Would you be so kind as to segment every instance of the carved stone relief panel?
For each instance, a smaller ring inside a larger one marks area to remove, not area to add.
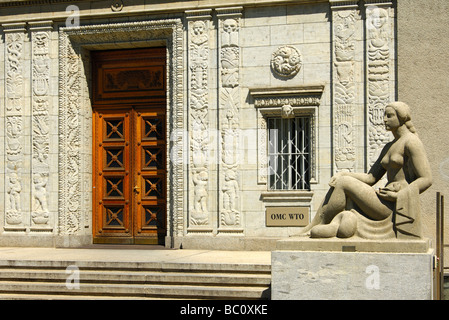
[[[391,2],[381,2],[372,0],[366,2],[366,55],[367,91],[368,143],[368,162],[369,166],[373,165],[380,153],[385,143],[391,140],[391,134],[387,132],[384,126],[383,118],[384,106],[393,101],[394,101],[394,86],[391,84],[394,79],[393,64],[392,65],[393,47],[392,43],[393,35],[393,20],[391,16],[393,10]]]
[[[356,77],[357,77],[355,69],[357,47],[356,34],[356,22],[360,19],[357,10],[357,2],[343,7],[332,5],[333,39],[333,111],[334,162],[336,171],[354,171],[357,157],[356,150],[356,104]]]
[[[242,196],[241,195],[241,174],[239,169],[240,155],[241,155],[239,143],[240,139],[240,84],[239,80],[240,70],[240,46],[239,42],[240,22],[242,7],[217,9],[218,25],[218,33],[219,77],[219,133],[220,137],[219,168],[219,232],[224,232],[239,233],[243,232],[242,226],[241,207]]]
[[[49,195],[47,190],[50,174],[50,164],[49,160],[50,146],[50,110],[52,101],[50,95],[50,85],[51,63],[50,57],[51,41],[51,22],[44,22],[31,25],[31,29],[32,57],[31,62],[32,102],[32,186],[31,229],[40,231],[52,228],[48,225],[50,214],[48,199]]]
[[[271,67],[274,74],[281,78],[285,78],[287,79],[292,78],[297,75],[301,68],[302,64],[302,56],[298,49],[292,46],[282,46],[277,49],[272,55],[271,62]]]
[[[210,209],[210,180],[211,176],[210,171],[209,159],[211,143],[210,131],[209,104],[209,74],[210,38],[209,33],[211,21],[211,9],[206,10],[195,10],[186,12],[188,23],[188,55],[189,103],[189,127],[190,159],[189,164],[191,180],[189,183],[189,196],[191,200],[189,210],[188,226],[190,231],[204,229],[203,232],[212,231],[211,224]]]
[[[25,125],[24,121],[25,87],[24,65],[25,39],[25,24],[12,24],[10,25],[3,25],[5,34],[5,141],[5,189],[6,193],[5,198],[5,230],[10,231],[26,231],[23,226],[27,209],[24,202],[26,189],[24,176],[25,166],[24,158],[25,150],[24,129]]]

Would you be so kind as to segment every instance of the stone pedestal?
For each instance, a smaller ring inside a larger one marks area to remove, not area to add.
[[[379,300],[417,299],[424,300],[433,298],[433,277],[434,251],[426,240],[403,243],[399,241],[378,242],[374,241],[324,239],[290,239],[278,241],[277,250],[272,252],[272,300],[349,300],[356,299]]]

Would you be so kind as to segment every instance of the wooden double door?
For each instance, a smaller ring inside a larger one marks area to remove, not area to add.
[[[119,88],[120,99],[114,98],[109,101],[99,99],[99,103],[94,105],[93,114],[94,129],[93,160],[95,169],[93,175],[94,194],[93,233],[94,243],[153,244],[163,244],[166,233],[167,208],[166,117],[165,100],[150,97],[140,98],[135,105],[123,97],[136,97],[135,90]],[[96,86],[94,85],[95,94],[102,89],[101,79],[108,79],[101,74],[107,74],[110,69],[112,73],[119,74],[114,65],[120,66],[120,70],[132,74],[126,66],[132,60],[128,54],[126,61],[119,62],[106,59],[107,63],[99,63],[96,67],[94,77]],[[105,57],[112,57],[117,55],[106,53]],[[103,61],[101,56],[96,61]],[[103,92],[108,93],[107,87]]]

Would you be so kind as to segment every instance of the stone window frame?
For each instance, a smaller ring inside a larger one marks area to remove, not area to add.
[[[261,197],[262,201],[267,202],[304,202],[309,203],[313,195],[312,187],[318,183],[318,154],[317,150],[318,142],[318,111],[325,86],[318,83],[318,85],[312,85],[293,87],[269,88],[253,88],[249,90],[252,101],[257,111],[257,170],[258,184],[267,186],[267,191],[262,192]],[[268,136],[267,119],[274,117],[286,117],[284,106],[288,106],[293,116],[306,116],[311,118],[311,173],[310,182],[311,190],[268,190]]]
[[[92,216],[92,134],[92,111],[89,92],[90,74],[90,50],[100,50],[157,46],[166,45],[167,51],[167,139],[169,143],[166,156],[176,156],[175,161],[167,161],[168,179],[167,189],[167,208],[168,214],[167,237],[182,235],[183,229],[184,188],[183,149],[184,110],[183,57],[183,23],[181,18],[168,19],[120,23],[113,23],[59,28],[59,175],[59,213],[58,222],[60,235],[76,235],[91,236]]]

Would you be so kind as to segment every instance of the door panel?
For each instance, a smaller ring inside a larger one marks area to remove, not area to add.
[[[166,181],[167,177],[166,168],[166,159],[165,108],[158,108],[151,110],[137,109],[135,113],[136,118],[135,165],[135,180],[137,189],[136,194],[136,218],[135,231],[136,243],[141,239],[149,236],[156,237],[162,237],[166,232],[166,220],[165,216],[166,208]]]
[[[130,179],[131,153],[131,123],[130,110],[105,110],[94,112],[95,124],[94,161],[95,165],[94,182],[95,189],[94,210],[96,213],[94,217],[95,232],[95,236],[100,237],[132,237],[132,229]]]
[[[112,109],[101,108],[94,110],[95,130],[94,160],[96,171],[94,175],[95,196],[94,217],[94,243],[143,243],[158,244],[162,243],[166,233],[166,182],[167,178],[166,167],[165,108],[161,106],[148,108],[142,107],[130,107],[126,109]]]
[[[115,104],[119,101],[127,101],[127,103],[132,103],[141,102],[145,103],[157,100],[161,102],[165,102],[166,92],[166,48],[162,47],[158,48],[132,49],[123,50],[105,51],[91,52],[93,62],[92,67],[94,71],[93,78],[94,89],[92,98],[95,105],[108,105]]]
[[[93,231],[94,243],[146,243],[163,244],[166,233],[166,184],[167,179],[166,130],[166,47],[132,49],[91,52],[92,64],[92,93],[94,130],[93,159],[95,170],[93,174],[94,195],[93,216]]]

